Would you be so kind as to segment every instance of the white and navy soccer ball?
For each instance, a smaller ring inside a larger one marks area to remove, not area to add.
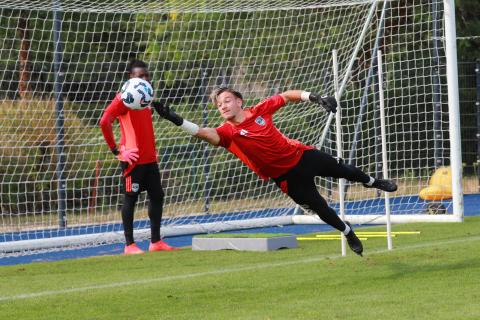
[[[141,110],[147,107],[152,102],[153,98],[153,89],[150,83],[140,78],[132,78],[125,82],[121,89],[121,98],[125,106],[131,109],[136,110]]]

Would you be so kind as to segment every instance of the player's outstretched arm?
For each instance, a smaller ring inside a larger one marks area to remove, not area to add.
[[[301,101],[301,94],[305,91],[299,90],[288,90],[284,92],[283,92],[280,94],[284,99],[287,103],[290,102],[297,102]]]
[[[300,90],[289,90],[279,94],[284,98],[286,102],[295,102],[302,101],[311,102],[315,103],[324,108],[327,112],[331,112],[335,113],[337,108],[337,103],[334,97],[326,96],[322,96],[318,94]]]
[[[199,128],[199,130],[195,136],[215,146],[218,146],[220,142],[220,137],[217,132],[214,128]]]
[[[152,103],[152,107],[158,112],[161,117],[172,122],[177,126],[179,126],[185,131],[190,134],[203,140],[213,145],[218,146],[220,141],[220,137],[215,129],[211,128],[201,128],[197,125],[189,121],[184,119],[179,115],[177,114],[166,105],[156,101]]]

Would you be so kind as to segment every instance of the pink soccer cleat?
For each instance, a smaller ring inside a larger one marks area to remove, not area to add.
[[[124,254],[126,255],[141,254],[145,252],[139,248],[135,243],[130,244],[132,245],[125,246],[124,250]]]
[[[151,252],[160,251],[169,251],[180,250],[179,248],[173,247],[169,245],[165,242],[161,240],[154,243],[150,243],[149,247],[149,251]]]

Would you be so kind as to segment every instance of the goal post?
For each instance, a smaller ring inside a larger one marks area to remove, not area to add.
[[[383,52],[385,115],[390,177],[398,182],[399,190],[390,197],[392,222],[428,221],[461,221],[463,216],[460,137],[453,0],[407,1],[333,0],[225,1],[129,1],[0,0],[0,213],[0,255],[28,253],[32,250],[62,250],[66,247],[87,246],[122,241],[120,168],[117,161],[109,152],[98,125],[101,114],[126,78],[125,65],[133,58],[143,59],[149,66],[156,98],[169,102],[184,118],[214,128],[222,122],[218,112],[207,100],[211,90],[221,84],[231,86],[243,93],[246,105],[253,105],[268,96],[290,89],[300,89],[331,95],[335,93],[332,72],[332,50],[337,50],[342,115],[338,124],[332,123],[333,118],[308,103],[284,106],[275,114],[274,121],[283,134],[334,155],[338,154],[334,127],[341,126],[342,138],[338,142],[353,164],[372,176],[381,176],[380,118],[375,60],[377,49]],[[298,214],[294,203],[271,182],[264,182],[225,149],[212,147],[187,135],[154,114],[154,124],[162,182],[165,193],[162,232],[163,236],[319,221],[311,216]],[[384,223],[384,199],[374,190],[353,184],[346,188],[344,206],[347,219],[354,223]],[[425,213],[426,202],[418,196],[438,167],[437,158],[452,171],[452,199],[441,200],[447,214],[431,215]],[[143,193],[134,211],[136,240],[149,238],[148,199]],[[339,207],[338,181],[318,178],[318,190],[337,211]],[[116,141],[120,130],[115,125]]]
[[[445,40],[446,54],[447,76],[448,104],[449,115],[450,119],[449,124],[449,129],[451,144],[452,191],[453,195],[453,214],[456,221],[463,221],[463,202],[462,179],[461,135],[460,132],[460,119],[459,98],[458,81],[456,39],[455,10],[454,0],[444,0],[445,20]]]

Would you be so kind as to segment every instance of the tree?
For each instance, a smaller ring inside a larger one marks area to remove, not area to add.
[[[457,42],[457,55],[459,61],[473,61],[476,59],[480,59],[480,2],[477,0],[456,0],[456,29],[458,41]]]

